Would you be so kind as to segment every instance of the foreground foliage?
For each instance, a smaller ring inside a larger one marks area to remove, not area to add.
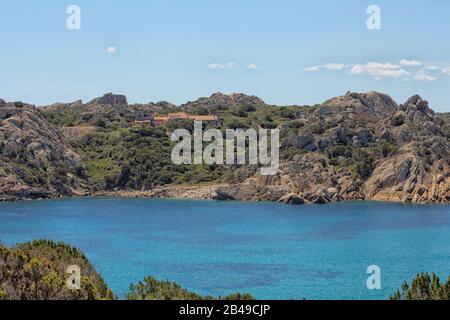
[[[167,280],[159,281],[152,277],[146,277],[143,282],[139,282],[130,286],[130,292],[126,295],[127,300],[218,300],[253,300],[254,298],[249,294],[244,294],[236,293],[223,297],[202,296],[196,293],[187,290],[183,288],[176,283]]]
[[[17,300],[86,300],[113,299],[113,293],[82,252],[66,244],[45,240],[39,240],[18,245],[12,248],[6,248],[0,244],[0,299]],[[81,290],[69,290],[66,284],[68,276],[66,270],[69,265],[78,265],[81,270]]]
[[[110,300],[116,298],[105,282],[81,251],[68,245],[47,240],[37,240],[8,248],[0,244],[0,300]],[[130,290],[126,296],[126,300],[254,300],[250,294],[235,293],[222,297],[204,296],[188,290],[173,282],[166,280],[160,281],[152,277],[147,277],[142,281],[130,285]],[[392,300],[450,300],[450,275],[446,282],[441,282],[436,274],[421,273],[416,276],[409,285],[406,281],[397,292],[389,298]],[[66,283],[69,275],[65,272],[70,265],[78,265],[81,270],[81,290],[69,290]]]
[[[391,298],[391,300],[450,300],[450,277],[448,277],[447,282],[441,283],[439,278],[434,272],[431,276],[427,273],[421,273],[416,276],[410,285],[405,281],[400,290],[397,291]]]
[[[110,300],[116,298],[105,282],[81,251],[68,245],[47,240],[37,240],[8,248],[0,244],[0,300]],[[126,298],[130,300],[211,300],[215,299],[234,300],[250,300],[254,298],[248,294],[235,293],[224,297],[215,298],[211,296],[201,296],[185,289],[173,282],[165,281],[159,281],[151,277],[147,277],[136,285],[132,284]],[[66,273],[67,267],[75,264],[81,268],[81,290],[69,290],[66,284],[69,274]]]

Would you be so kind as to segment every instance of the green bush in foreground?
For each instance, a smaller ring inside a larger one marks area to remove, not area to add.
[[[391,300],[450,300],[450,278],[449,276],[446,283],[441,283],[439,277],[433,273],[431,277],[428,273],[421,273],[416,276],[410,285],[405,281],[400,290],[398,290],[392,297],[391,295]]]
[[[38,240],[21,244],[8,248],[0,244],[0,300],[111,300],[116,298],[105,282],[81,251],[68,245],[47,240]],[[235,293],[225,297],[215,298],[211,296],[201,296],[185,289],[173,282],[165,281],[160,281],[148,276],[144,281],[130,287],[130,291],[125,298],[129,300],[211,300],[215,299],[234,300],[252,300],[253,298],[248,294]],[[67,267],[74,265],[80,267],[81,273],[81,288],[77,290],[70,290],[66,284],[68,278]]]
[[[152,277],[146,277],[143,282],[139,282],[130,286],[130,291],[125,298],[128,300],[255,300],[250,294],[244,294],[236,293],[223,297],[202,296],[183,288],[174,282],[171,282],[167,280],[159,281]]]
[[[0,243],[0,299],[17,300],[106,300],[113,299],[114,295],[102,278],[81,251],[65,244],[46,240],[38,240],[17,245],[11,248],[4,247]],[[80,290],[70,290],[65,283],[70,275],[66,272],[67,266],[76,265],[81,268]]]

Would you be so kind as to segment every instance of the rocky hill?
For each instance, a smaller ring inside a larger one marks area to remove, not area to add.
[[[12,200],[25,198],[30,199],[79,195],[85,194],[87,189],[86,180],[83,164],[80,158],[70,147],[58,128],[51,126],[41,112],[33,106],[17,102],[15,103],[4,103],[0,106],[0,110],[3,115],[0,119],[0,199]]]
[[[415,95],[399,106],[389,95],[375,92],[363,93],[348,93],[315,106],[269,106],[257,97],[240,94],[225,95],[220,93],[178,106],[166,102],[129,105],[125,96],[109,94],[84,104],[80,101],[68,104],[56,104],[38,110],[32,106],[0,102],[0,139],[1,169],[0,198],[4,199],[67,196],[92,192],[161,197],[170,196],[203,198],[277,201],[294,204],[313,203],[347,200],[380,200],[425,203],[450,201],[450,117],[445,114],[435,114],[424,99]],[[219,128],[279,128],[281,135],[281,165],[278,175],[267,177],[260,176],[256,166],[177,166],[170,162],[171,143],[168,138],[171,131],[181,125],[189,129],[190,123],[173,123],[160,127],[133,124],[134,115],[142,111],[156,113],[179,111],[198,114],[216,113],[220,120]]]
[[[376,200],[424,203],[433,202],[448,202],[450,198],[450,141],[441,128],[446,123],[430,109],[427,102],[418,96],[411,97],[406,103],[399,106],[389,97],[383,94],[373,92],[366,94],[358,94],[352,93],[327,101],[306,117],[305,125],[297,131],[282,125],[279,127],[285,132],[284,147],[299,149],[306,151],[282,162],[280,173],[272,177],[252,177],[238,187],[222,187],[219,193],[227,198],[244,199],[262,199],[292,203],[324,203],[343,200]]]

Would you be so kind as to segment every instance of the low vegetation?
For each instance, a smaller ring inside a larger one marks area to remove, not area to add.
[[[44,240],[23,243],[9,249],[0,244],[0,299],[23,300],[105,300],[114,299],[113,293],[82,252],[65,244]],[[70,290],[66,284],[69,275],[66,271],[69,265],[77,265],[82,269],[81,280],[81,290]]]
[[[183,288],[174,282],[171,282],[167,280],[163,281],[159,281],[152,277],[146,277],[144,280],[130,286],[130,292],[126,295],[127,300],[255,300],[250,294],[243,294],[237,293],[222,297],[202,296]]]
[[[81,251],[68,245],[47,240],[39,240],[31,242],[23,243],[10,248],[0,245],[0,300],[111,300],[117,298]],[[215,299],[232,300],[253,300],[252,295],[236,293],[223,297],[202,296],[189,291],[174,283],[166,280],[160,281],[148,276],[141,282],[130,285],[130,291],[125,298],[129,300],[211,300]],[[79,266],[81,271],[80,290],[70,290],[66,283],[68,279],[67,267],[73,265]]]
[[[250,167],[235,173],[232,166],[228,166],[204,165],[194,166],[188,165],[184,166],[174,165],[171,161],[171,152],[174,145],[168,138],[168,134],[178,128],[185,128],[192,132],[194,127],[192,121],[178,120],[159,127],[155,127],[144,124],[133,124],[124,116],[116,114],[109,115],[105,113],[100,126],[99,119],[94,121],[81,112],[61,113],[53,111],[44,111],[48,121],[59,127],[73,124],[80,126],[95,125],[95,131],[72,138],[70,142],[73,149],[82,156],[86,167],[86,173],[98,189],[139,189],[170,184],[191,184],[219,182],[235,183],[243,180],[251,175],[255,171]],[[305,107],[243,106],[214,106],[214,112],[221,118],[221,123],[217,128],[223,131],[229,128],[275,128],[279,125],[285,123],[297,128],[304,124],[294,120],[301,112],[305,112],[309,108]],[[206,114],[210,111],[202,107],[193,107],[187,111],[191,114]]]
[[[406,281],[398,291],[391,297],[391,300],[450,300],[450,276],[448,277],[447,282],[441,283],[440,279],[434,272],[431,276],[427,273],[421,273],[416,276],[409,285]]]

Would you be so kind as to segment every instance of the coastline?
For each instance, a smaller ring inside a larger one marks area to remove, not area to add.
[[[35,106],[21,103],[4,103],[8,111],[1,125],[5,139],[0,166],[0,201],[10,201],[88,196],[112,196],[154,198],[202,199],[282,202],[293,205],[320,204],[351,200],[368,200],[413,203],[450,203],[450,149],[445,128],[449,124],[429,107],[427,101],[416,94],[399,106],[389,95],[376,92],[360,93],[347,92],[344,96],[339,96],[311,108],[269,106],[253,97],[241,95],[237,104],[234,95],[215,94],[208,98],[199,99],[194,105],[211,105],[210,113],[218,114],[225,122],[218,127],[224,128],[230,112],[249,103],[252,107],[241,116],[232,116],[241,121],[253,117],[276,115],[269,127],[277,127],[282,134],[280,150],[282,155],[278,173],[272,176],[260,175],[253,166],[223,168],[195,167],[174,167],[166,162],[172,151],[166,140],[170,128],[138,124],[131,122],[145,111],[159,112],[154,105],[141,106],[129,105],[125,96],[109,93],[86,104],[81,103],[46,107],[38,111]],[[65,133],[67,126],[55,121],[54,116],[63,117],[70,110],[79,123]],[[81,116],[87,109],[97,121],[89,122]],[[179,109],[187,114],[196,114],[197,110],[184,105]],[[116,116],[124,123],[117,128],[112,125]],[[218,107],[223,104],[229,106],[224,110]],[[18,127],[16,123],[25,123],[25,127]],[[250,128],[256,123],[244,123]],[[226,181],[231,184],[219,184],[218,181]]]
[[[328,201],[319,201],[314,202],[304,199],[298,195],[293,193],[288,193],[279,198],[258,197],[257,193],[252,196],[246,196],[245,192],[240,193],[242,185],[218,184],[210,184],[206,185],[172,185],[162,186],[149,190],[113,190],[109,191],[105,190],[90,192],[77,192],[72,195],[66,196],[29,197],[7,196],[0,196],[0,202],[19,202],[61,199],[107,197],[113,198],[162,199],[195,200],[234,201],[257,202],[262,201],[275,202],[290,205],[329,204],[340,202],[350,202],[354,201],[388,203],[415,204],[421,205],[436,204],[449,205],[450,202],[421,202],[405,201],[394,195],[378,196],[373,198],[357,199],[337,197]],[[234,191],[233,197],[228,193],[229,189]]]

